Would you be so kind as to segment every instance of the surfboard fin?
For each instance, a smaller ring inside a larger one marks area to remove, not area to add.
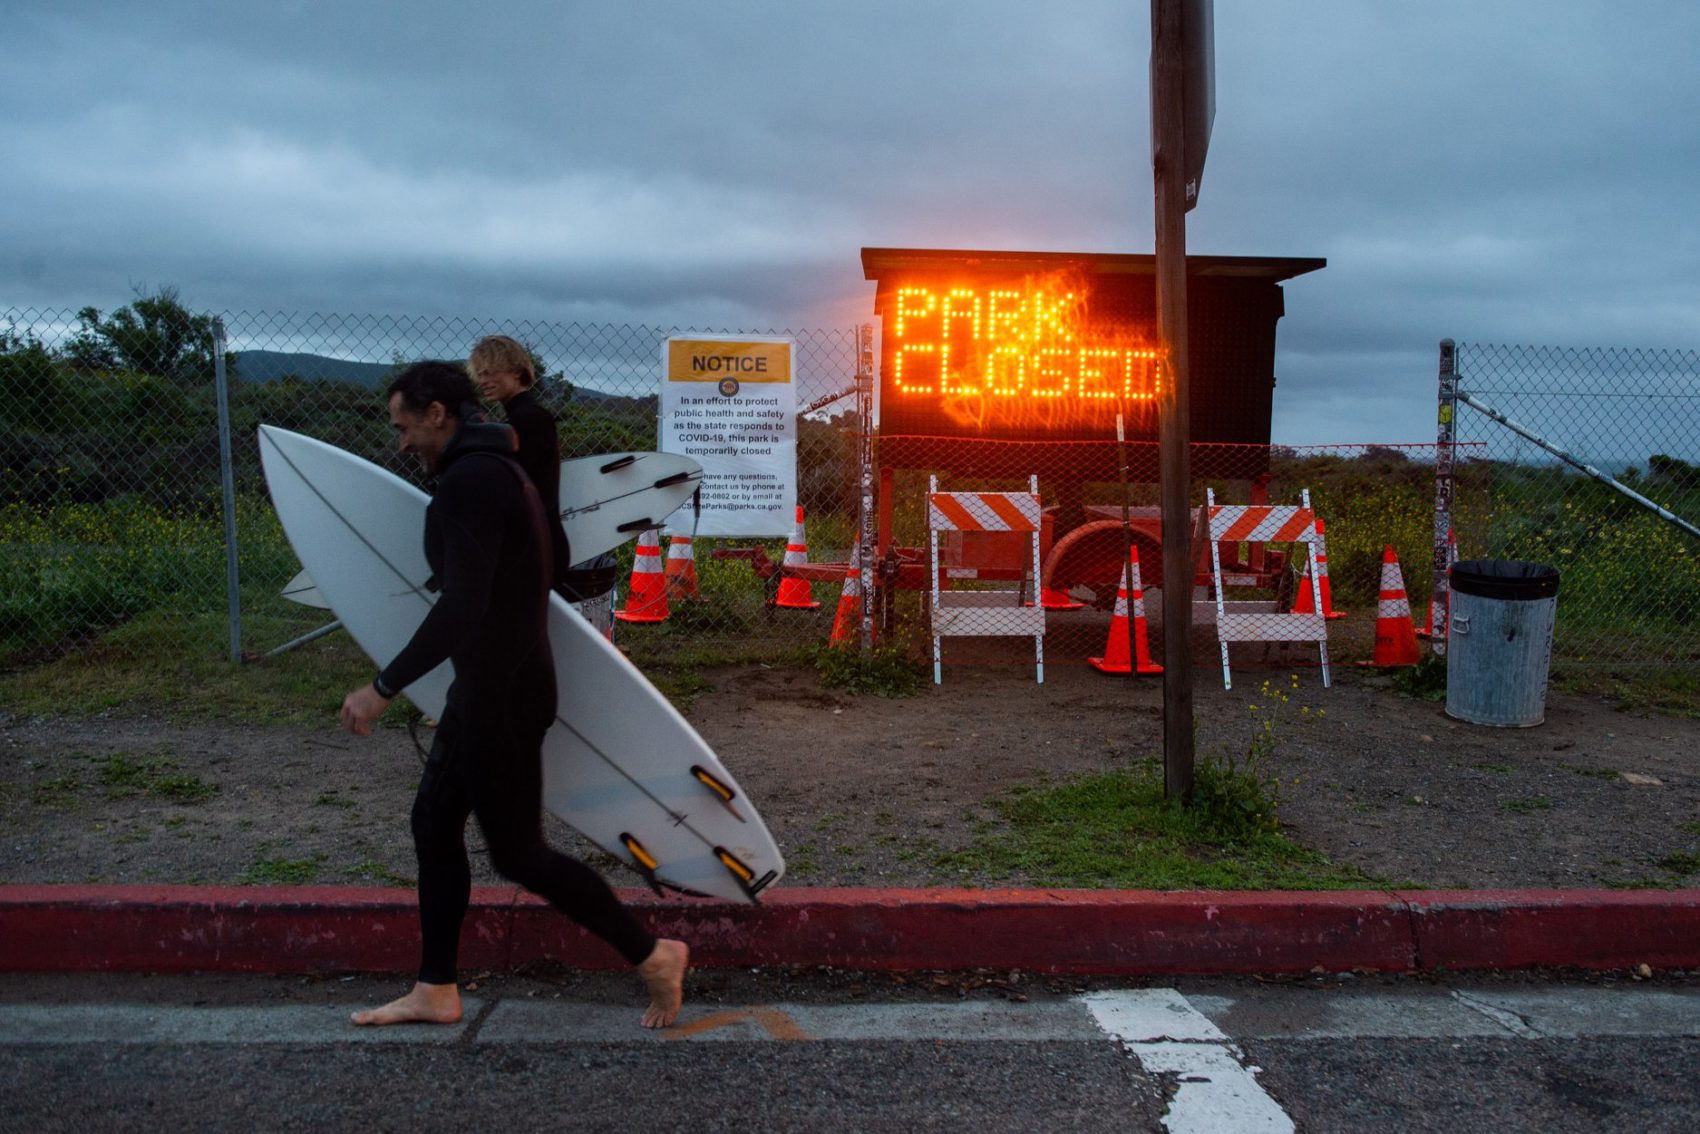
[[[776,872],[770,871],[757,879],[752,869],[724,847],[715,845],[713,852],[717,858],[734,877],[752,904],[758,904],[758,893],[776,879]]]
[[[657,896],[664,896],[661,884],[655,873],[659,865],[658,861],[652,856],[634,836],[623,831],[619,837],[631,858],[633,866]]]
[[[605,475],[630,466],[635,463],[637,459],[636,455],[628,454],[598,468],[599,474]]]
[[[687,482],[701,474],[686,471],[682,471],[657,480],[651,486],[658,489]]]
[[[741,822],[747,822],[746,818],[731,804],[737,793],[720,779],[698,765],[692,765],[690,769],[692,775],[716,796],[729,813]]]
[[[668,890],[684,896],[704,898],[710,895],[663,881],[657,876],[658,862],[632,834],[623,832],[618,836],[633,860],[631,864],[658,897],[665,897]]]

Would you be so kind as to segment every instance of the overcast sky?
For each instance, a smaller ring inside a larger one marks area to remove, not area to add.
[[[1152,252],[1148,93],[1149,15],[1145,1],[603,2],[372,3],[7,0],[0,42],[0,307],[118,307],[142,288],[173,283],[195,309],[437,315],[761,329],[849,325],[871,319],[873,290],[859,267],[862,246]],[[1700,5],[1690,0],[1421,0],[1216,0],[1216,118],[1199,207],[1189,215],[1188,250],[1200,254],[1326,257],[1328,268],[1289,282],[1278,343],[1275,438],[1286,443],[1432,440],[1437,340],[1700,348],[1700,64]]]

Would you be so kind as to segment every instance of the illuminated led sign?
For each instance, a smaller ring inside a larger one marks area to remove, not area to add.
[[[971,449],[937,443],[1088,441],[1107,442],[1108,455],[1080,449],[1081,459],[1101,466],[1113,458],[1116,415],[1121,414],[1129,441],[1156,442],[1165,371],[1156,332],[1155,257],[1145,255],[864,248],[864,275],[876,283],[875,310],[882,323],[878,413],[883,461],[926,468],[942,460],[964,468],[983,459]],[[1264,447],[1269,443],[1276,324],[1283,312],[1281,281],[1324,266],[1320,260],[1193,256],[1188,258],[1189,404],[1193,441]]]
[[[988,436],[1019,436],[1035,430],[1048,434],[1092,429],[1119,411],[1125,415],[1148,414],[1161,386],[1161,369],[1156,348],[1141,328],[1118,323],[1094,323],[1088,307],[1089,280],[1062,273],[996,284],[908,284],[895,287],[884,325],[890,369],[883,410],[902,420],[918,409],[924,415],[943,414],[958,430]]]

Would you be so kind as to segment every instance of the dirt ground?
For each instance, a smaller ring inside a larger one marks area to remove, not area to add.
[[[1269,770],[1282,781],[1281,817],[1292,839],[1391,883],[1478,888],[1700,885],[1700,721],[1616,711],[1605,701],[1551,692],[1544,725],[1527,729],[1488,729],[1449,719],[1440,704],[1400,696],[1382,674],[1339,666],[1328,690],[1314,668],[1295,670],[1236,671],[1235,689],[1223,691],[1216,670],[1201,662],[1197,675],[1198,754],[1241,750],[1271,704],[1262,682],[1288,690]],[[789,860],[788,886],[1018,885],[1030,880],[947,875],[931,864],[937,850],[965,845],[992,802],[1016,786],[1120,767],[1162,755],[1161,678],[1108,677],[1080,665],[1048,665],[1044,685],[1033,683],[1031,667],[947,666],[944,684],[896,699],[826,690],[811,671],[763,667],[715,670],[687,714],[757,804]],[[12,883],[239,883],[410,884],[414,870],[406,819],[420,758],[405,729],[360,739],[323,727],[247,727],[123,716],[49,720],[0,717],[0,880]],[[607,866],[565,826],[549,820],[552,839]],[[474,856],[476,879],[496,882],[483,857]],[[635,875],[614,870],[616,884],[637,885]]]

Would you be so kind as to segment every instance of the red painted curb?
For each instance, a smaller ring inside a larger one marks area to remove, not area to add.
[[[620,892],[655,933],[690,941],[694,962],[707,968],[787,964],[865,969],[1017,968],[1037,972],[1121,974],[1236,973],[1336,970],[1496,969],[1538,966],[1700,968],[1700,891],[1231,892],[798,889],[774,891],[755,907],[708,901],[661,900],[639,891]],[[0,971],[343,971],[410,972],[417,959],[416,907],[411,891],[320,887],[173,887],[0,886]],[[581,968],[614,968],[623,964],[611,950],[528,894],[492,887],[475,891],[462,944],[463,968],[502,968],[546,958]]]
[[[1549,890],[1516,891],[1404,892],[1419,930],[1417,959],[1421,968],[1496,969],[1555,966],[1603,969],[1631,967],[1644,963],[1655,968],[1690,968],[1700,965],[1700,890],[1650,891]]]

